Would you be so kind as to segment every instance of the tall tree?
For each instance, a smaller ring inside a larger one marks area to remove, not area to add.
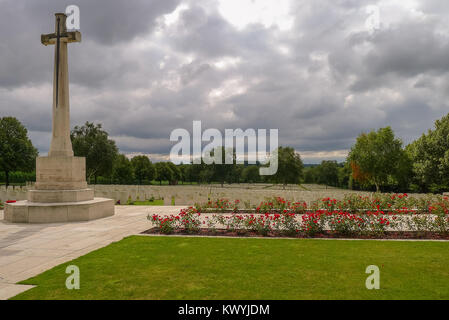
[[[82,127],[75,126],[71,133],[71,137],[73,149],[75,156],[86,157],[86,173],[88,182],[92,176],[96,184],[98,176],[109,176],[113,170],[114,162],[118,154],[118,149],[114,141],[110,139],[107,132],[102,129],[102,125],[100,124],[95,125],[94,123],[87,122]]]
[[[319,184],[323,184],[331,186],[337,186],[338,184],[338,172],[339,174],[337,161],[327,161],[325,160],[321,162],[321,163],[316,169],[317,177],[317,181]]]
[[[113,177],[114,181],[120,184],[125,184],[132,183],[134,180],[134,175],[133,168],[131,164],[131,162],[125,155],[121,154],[119,154],[116,158],[114,162],[113,169]]]
[[[246,167],[245,167],[242,172],[242,180],[247,183],[256,183],[260,182],[261,178],[261,177],[259,173],[259,166],[254,165],[250,165]]]
[[[230,175],[231,179],[230,183],[239,183],[242,181],[242,177],[243,171],[245,168],[244,164],[235,164],[232,169],[232,171]],[[260,180],[260,175],[259,178]]]
[[[188,182],[191,181],[189,166],[190,167],[192,166],[189,164],[180,164],[182,165],[178,165],[178,166],[180,173],[180,180],[184,185],[184,182]]]
[[[210,165],[203,165],[202,164],[201,169],[199,172],[199,176],[198,178],[201,184],[202,183],[211,184],[213,180],[215,172],[214,171],[212,166]]]
[[[382,128],[377,131],[372,131],[368,133],[362,133],[357,139],[356,144],[352,147],[348,157],[353,169],[353,175],[354,179],[368,181],[375,185],[377,193],[386,184],[389,178],[398,176],[400,172],[400,165],[404,162],[403,158],[407,156],[405,152],[402,148],[402,141],[395,138],[393,130],[390,127]]]
[[[223,147],[218,147],[211,151],[211,157],[213,158],[217,152],[218,158],[221,158],[221,163],[213,163],[210,167],[213,173],[211,178],[216,181],[220,182],[222,188],[224,185],[225,181],[232,181],[232,171],[234,170],[235,164],[236,155],[235,150],[231,149],[231,148],[227,150]],[[232,164],[226,164],[226,157],[232,158]]]
[[[148,157],[143,155],[138,155],[140,156],[134,156],[131,160],[131,164],[133,168],[135,177],[139,182],[139,184],[142,184],[142,181],[146,179],[150,181],[154,179],[155,174],[155,170],[153,165]]]
[[[204,164],[190,164],[189,167],[188,174],[191,182],[196,182],[199,184],[202,182],[204,182],[202,178],[201,173],[202,173],[204,169],[205,171]]]
[[[6,186],[9,186],[9,172],[20,170],[23,171],[32,171],[35,166],[35,159],[39,153],[37,151],[33,146],[31,141],[28,137],[27,129],[14,117],[4,117],[0,119],[0,170],[5,172]]]
[[[351,179],[351,170],[350,163],[346,161],[342,166],[339,166],[338,174],[339,186],[338,184],[339,187],[348,188],[352,187],[352,185],[350,185]]]
[[[169,182],[170,185],[174,185],[178,184],[178,181],[182,179],[182,174],[180,169],[178,166],[171,162],[167,162],[166,165],[171,169],[172,173],[171,178]]]
[[[192,183],[193,182],[197,181],[195,176],[194,175],[193,169],[193,165],[189,164],[184,164],[186,165],[182,165],[184,169],[183,168],[183,173],[184,181]]]
[[[413,168],[414,180],[419,186],[421,191],[441,191],[449,189],[449,114],[440,119],[435,122],[435,128],[429,131],[411,144],[407,146],[406,150],[413,162]]]
[[[314,165],[315,166],[311,166],[304,168],[304,175],[303,173],[304,178],[304,182],[312,184],[317,182],[318,178],[317,171],[318,166]]]
[[[160,183],[160,185],[162,185],[162,181],[171,181],[173,177],[173,172],[169,165],[166,164],[168,163],[162,162],[157,162],[156,164],[155,162],[156,177],[156,181],[157,179]]]
[[[273,177],[273,180],[277,183],[282,183],[285,187],[288,183],[295,184],[299,183],[301,178],[303,177],[303,163],[299,154],[295,152],[294,148],[288,147],[280,147],[274,152],[277,152],[278,160],[278,169],[276,173]]]

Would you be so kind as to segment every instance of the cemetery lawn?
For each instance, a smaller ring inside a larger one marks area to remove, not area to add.
[[[67,263],[58,266],[22,283],[38,286],[19,295],[13,299],[449,299],[449,242],[375,241],[318,240],[300,239],[209,238],[191,237],[158,237],[132,236]],[[77,265],[80,269],[80,290],[69,290],[64,286],[68,276],[65,272],[67,265]],[[367,290],[364,283],[369,275],[364,272],[369,265],[377,265],[380,269],[380,290]]]
[[[141,201],[135,201],[134,200],[133,205],[152,206],[164,206],[164,200],[162,200],[158,199],[160,200],[149,201],[151,200]]]

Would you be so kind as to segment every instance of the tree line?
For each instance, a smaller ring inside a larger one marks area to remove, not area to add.
[[[138,155],[131,158],[120,153],[115,143],[101,125],[88,122],[81,126],[76,126],[70,133],[75,156],[86,157],[86,178],[90,183],[111,184],[136,184],[165,183],[172,184],[195,183],[269,183],[284,184],[315,183],[337,187],[362,190],[405,192],[440,192],[449,190],[449,114],[435,122],[435,127],[407,146],[399,139],[395,137],[393,130],[389,127],[359,134],[344,163],[326,160],[320,164],[304,166],[300,156],[292,147],[279,147],[277,151],[279,160],[277,173],[272,176],[259,176],[260,164],[208,164],[176,165],[170,162],[153,162],[146,155]],[[16,178],[21,182],[25,179],[32,179],[37,153],[28,136],[26,128],[16,119],[12,117],[0,118],[0,180],[9,185],[11,176]]]

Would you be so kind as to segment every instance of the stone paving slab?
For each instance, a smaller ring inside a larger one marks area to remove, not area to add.
[[[34,287],[35,286],[27,285],[18,285],[14,284],[0,283],[0,300],[6,300],[12,297],[30,289]]]
[[[3,221],[3,211],[0,211],[0,300],[9,298],[29,289],[34,286],[17,285],[16,283],[37,275],[60,264],[70,261],[88,253],[120,240],[130,235],[138,234],[150,228],[151,224],[146,218],[148,214],[177,214],[183,206],[116,206],[114,216],[92,221],[82,222],[44,224],[16,224]]]

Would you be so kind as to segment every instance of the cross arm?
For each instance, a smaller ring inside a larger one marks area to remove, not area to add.
[[[64,32],[60,34],[60,39],[69,43],[76,42],[81,42],[81,33],[78,31],[73,31],[71,32]],[[56,32],[51,34],[47,34],[41,35],[41,43],[44,45],[55,44],[56,42],[57,36]]]

